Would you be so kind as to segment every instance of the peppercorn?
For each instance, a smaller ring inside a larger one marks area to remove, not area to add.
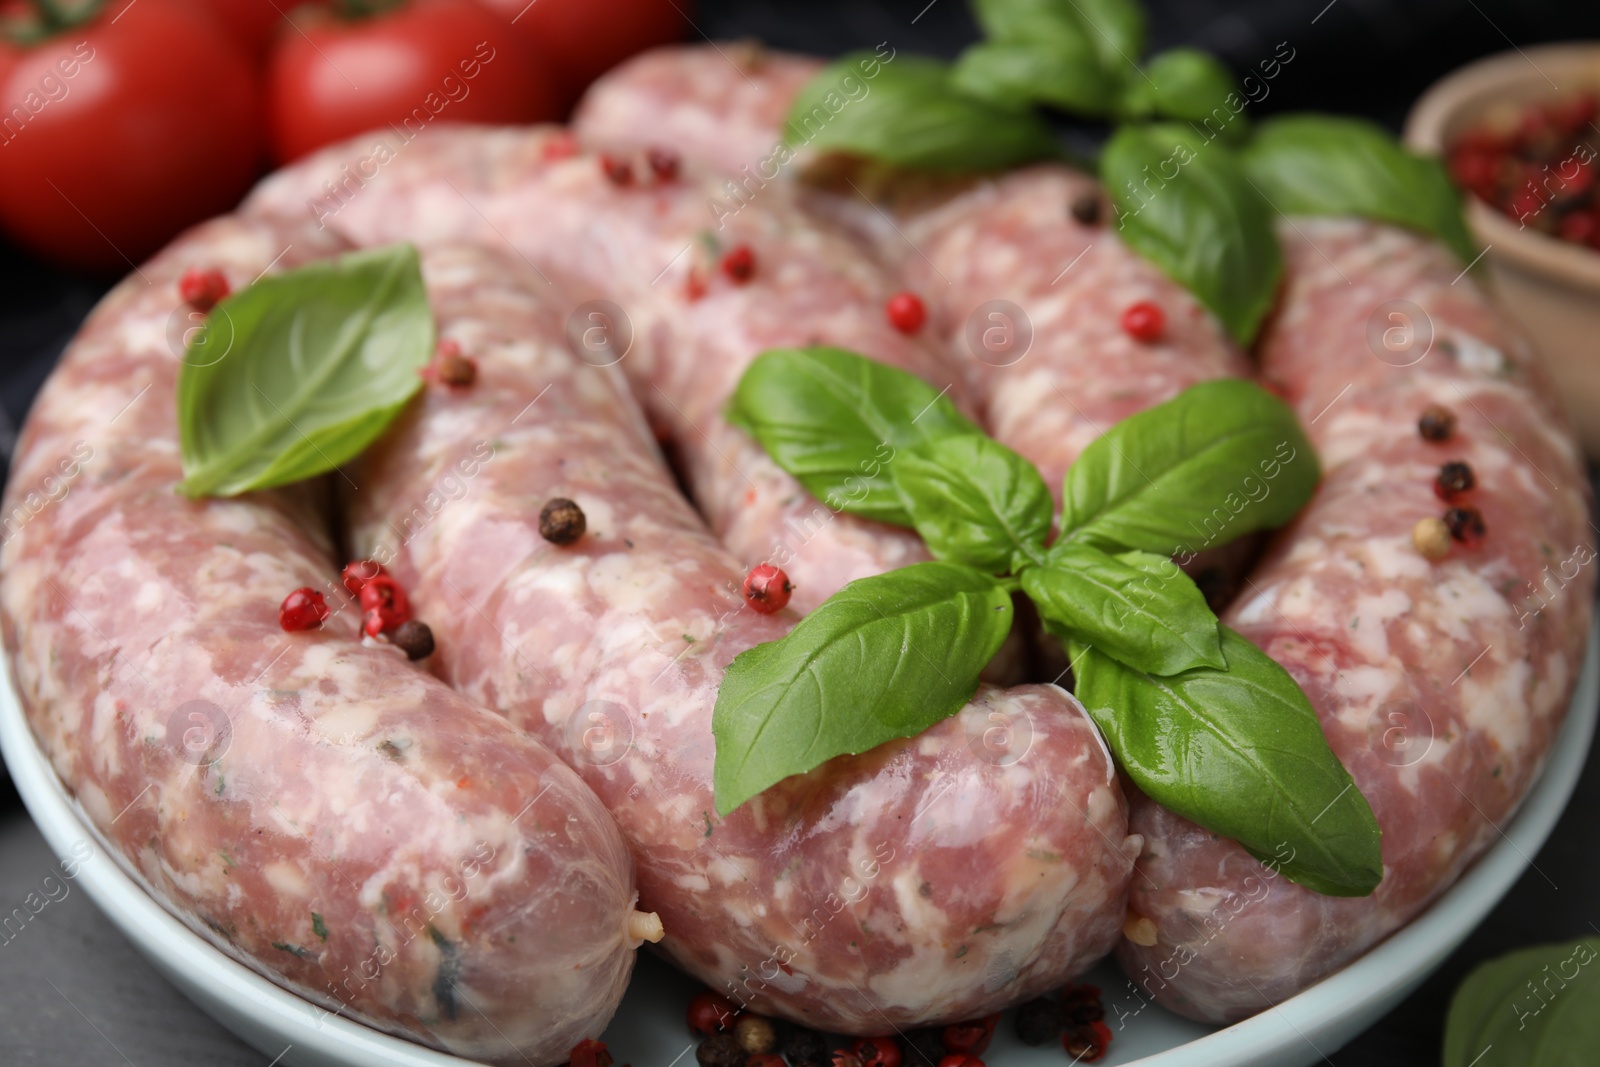
[[[1121,322],[1123,330],[1136,340],[1146,343],[1157,342],[1162,336],[1165,329],[1165,317],[1161,308],[1152,301],[1139,301],[1128,307],[1122,315]]]
[[[669,149],[658,147],[650,147],[646,153],[646,160],[656,179],[664,184],[677,179],[680,167],[680,160],[677,154]]]
[[[696,1058],[701,1067],[744,1067],[746,1054],[733,1034],[724,1032],[712,1034],[704,1038],[696,1049]]]
[[[230,293],[229,282],[219,269],[190,268],[184,272],[179,281],[179,294],[182,299],[197,310],[207,312]]]
[[[690,1001],[686,1014],[686,1021],[691,1031],[698,1034],[707,1034],[730,1029],[739,1010],[728,999],[708,990],[698,994]]]
[[[950,1053],[970,1054],[977,1057],[987,1050],[992,1039],[999,1017],[997,1013],[980,1019],[969,1020],[945,1027],[942,1033],[943,1044]]]
[[[752,1014],[743,1016],[734,1025],[733,1033],[746,1053],[757,1054],[771,1052],[776,1043],[776,1034],[772,1022],[764,1017]]]
[[[449,386],[465,388],[472,385],[476,379],[477,369],[476,361],[462,354],[458,343],[448,339],[440,342],[435,360],[435,374],[439,382]]]
[[[825,1039],[817,1031],[795,1025],[790,1029],[781,1046],[782,1053],[794,1067],[799,1067],[803,1064],[822,1064],[828,1062],[830,1057],[829,1047]]]
[[[1038,998],[1019,1006],[1015,1019],[1015,1027],[1018,1038],[1025,1044],[1031,1046],[1043,1045],[1061,1034],[1066,1022],[1064,1009],[1060,1003],[1048,998]]]
[[[569,1067],[612,1067],[614,1059],[604,1042],[596,1039],[584,1039],[569,1052]]]
[[[354,596],[358,596],[367,581],[378,576],[386,576],[387,572],[382,565],[372,560],[360,560],[347,563],[341,575],[344,586]]]
[[[984,1061],[974,1055],[963,1053],[955,1053],[942,1057],[937,1067],[985,1067]]]
[[[363,629],[370,636],[376,637],[379,633],[393,630],[411,618],[411,610],[404,589],[391,577],[385,574],[372,577],[363,584],[359,596],[360,605],[364,613]]]
[[[736,284],[742,285],[747,283],[753,276],[755,269],[755,260],[753,252],[748,245],[738,245],[726,253],[722,258],[720,265],[723,272]]]
[[[1099,988],[1090,984],[1068,985],[1063,991],[1061,998],[1066,1020],[1069,1025],[1080,1026],[1104,1019],[1104,1009]]]
[[[1151,947],[1157,944],[1159,939],[1159,931],[1157,925],[1149,918],[1130,914],[1126,919],[1123,929],[1124,935],[1130,942],[1145,947]]]
[[[1442,500],[1449,502],[1475,488],[1475,479],[1472,469],[1467,463],[1460,461],[1450,461],[1441,466],[1435,482],[1435,493]]]
[[[931,1028],[924,1028],[902,1033],[907,1052],[906,1061],[909,1067],[936,1067],[947,1052],[939,1029]]]
[[[1435,517],[1428,517],[1418,521],[1413,528],[1412,537],[1414,548],[1426,559],[1436,561],[1443,558],[1449,553],[1451,541],[1451,530],[1443,520]]]
[[[768,563],[762,563],[751,569],[744,582],[743,593],[748,603],[758,612],[768,614],[781,610],[789,601],[794,587],[784,571]]]
[[[600,154],[599,163],[604,174],[612,183],[620,187],[630,185],[633,180],[633,169],[631,163],[626,160],[607,154]]]
[[[1080,223],[1087,226],[1093,226],[1099,224],[1102,214],[1102,204],[1100,196],[1093,192],[1086,192],[1075,197],[1072,201],[1070,207],[1070,212],[1073,218]]]
[[[553,544],[564,546],[573,544],[583,536],[586,530],[586,517],[578,504],[568,498],[556,497],[549,500],[540,511],[539,528],[542,537]]]
[[[768,1052],[749,1055],[744,1067],[787,1067],[786,1063],[782,1057],[775,1053]]]
[[[1470,547],[1474,546],[1481,542],[1486,533],[1486,526],[1480,510],[1473,507],[1453,507],[1446,510],[1442,518],[1449,531],[1452,538]]]
[[[926,320],[926,309],[922,300],[915,294],[908,291],[902,291],[890,298],[886,305],[887,317],[893,327],[900,332],[908,335],[916,332]]]
[[[405,652],[409,660],[416,661],[427,658],[435,651],[435,643],[431,628],[424,623],[413,619],[400,624],[390,637],[391,643]]]
[[[1062,1040],[1064,1051],[1077,1063],[1091,1063],[1100,1060],[1105,1054],[1110,1045],[1112,1036],[1109,1028],[1104,1022],[1096,1021],[1080,1026],[1073,1027],[1065,1033]]]
[[[330,612],[322,593],[309,587],[303,587],[294,590],[284,598],[280,606],[279,621],[282,629],[290,632],[316,628],[329,616]]]
[[[1442,405],[1433,404],[1425,408],[1418,421],[1418,431],[1425,440],[1436,443],[1448,440],[1455,431],[1456,419],[1453,413]]]
[[[902,1059],[900,1047],[892,1037],[886,1036],[859,1037],[852,1044],[852,1051],[862,1067],[900,1067]]]

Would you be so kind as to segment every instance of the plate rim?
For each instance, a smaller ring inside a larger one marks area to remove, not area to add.
[[[1583,662],[1564,717],[1541,768],[1513,814],[1498,829],[1501,839],[1478,857],[1454,883],[1418,916],[1338,971],[1264,1012],[1168,1049],[1126,1063],[1126,1067],[1240,1067],[1316,1060],[1325,1056],[1312,1037],[1331,1034],[1399,998],[1426,979],[1485,918],[1526,871],[1566,807],[1586,763],[1600,708],[1600,626],[1591,625]],[[467,1067],[480,1062],[439,1051],[329,1012],[227,954],[168,911],[127,868],[125,859],[106,843],[61,782],[31,730],[11,680],[9,649],[0,659],[0,751],[32,820],[57,856],[68,854],[76,841],[93,840],[112,862],[82,864],[76,880],[123,936],[191,1001],[259,1052],[274,1055],[230,1018],[241,1015],[292,1048],[304,1048],[353,1067]],[[1395,968],[1390,961],[1398,955],[1421,965]],[[225,1019],[206,1000],[214,998],[226,1006]]]

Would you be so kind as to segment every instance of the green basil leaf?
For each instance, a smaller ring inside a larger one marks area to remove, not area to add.
[[[971,6],[976,21],[989,39],[1006,42],[1057,42],[1070,39],[1085,42],[1096,54],[1100,69],[1113,80],[1130,71],[1145,48],[1146,23],[1142,6],[1132,0],[974,0]]]
[[[1030,109],[1002,106],[957,90],[952,81],[947,63],[906,55],[881,64],[871,53],[855,53],[830,64],[799,92],[786,122],[788,144],[866,157],[896,165],[940,171],[968,172],[999,170],[1061,153],[1048,123]],[[869,82],[856,75],[867,64],[877,64],[877,74]]]
[[[1206,140],[1187,127],[1171,123],[1146,126],[1124,126],[1111,138],[1101,157],[1101,176],[1117,208],[1119,235],[1131,248],[1188,289],[1215,314],[1236,341],[1249,342],[1272,304],[1284,268],[1269,206],[1246,177],[1236,158],[1220,141]]]
[[[951,75],[956,89],[1007,106],[1020,106],[1038,102],[1086,115],[1103,115],[1111,108],[1116,84],[1100,69],[1098,57],[1088,41],[1076,36],[1053,41],[987,41],[969,47],[958,57]]]
[[[1240,155],[1246,173],[1276,209],[1287,215],[1357,215],[1392,223],[1438,237],[1465,263],[1475,260],[1479,251],[1463,220],[1460,198],[1439,160],[1412,155],[1382,128],[1361,119],[1302,113],[1265,120]]]
[[[1117,110],[1125,118],[1148,118],[1155,115],[1205,124],[1206,136],[1224,135],[1230,138],[1240,136],[1249,128],[1243,113],[1244,102],[1238,97],[1232,72],[1212,55],[1192,48],[1175,48],[1154,56],[1145,67],[1143,76],[1130,77],[1127,81]],[[1229,106],[1229,97],[1238,102],[1238,111]]]
[[[1250,381],[1223,379],[1196,384],[1170,401],[1120,421],[1088,447],[1064,477],[1061,534],[1053,553],[1079,541],[1112,548],[1133,548],[1167,555],[1192,553],[1229,542],[1246,533],[1284,524],[1308,502],[1320,477],[1318,459],[1294,412],[1280,399]]]
[[[1076,675],[1076,694],[1100,728],[1123,771],[1154,801],[1212,832],[1236,840],[1258,859],[1274,862],[1289,879],[1328,896],[1369,895],[1383,877],[1379,827],[1369,805],[1329,746],[1307,697],[1286,670],[1244,638],[1224,626],[1221,646],[1229,669],[1197,668],[1165,679],[1130,668],[1104,652],[1073,641],[1069,646]]]
[[[1600,954],[1600,938],[1590,936],[1524,949],[1482,963],[1470,973],[1453,997],[1446,1020],[1442,1062],[1445,1067],[1590,1067],[1600,1046],[1600,966],[1594,966]]]
[[[1056,633],[1066,632],[1134,669],[1168,677],[1202,665],[1226,671],[1217,619],[1194,582],[1167,557],[1135,550],[1111,555],[1089,545],[1071,545],[1051,556],[1048,565],[1028,568],[1021,573],[1022,588]]]
[[[227,496],[289,483],[329,471],[360,454],[388,425],[422,384],[419,374],[434,350],[434,324],[414,247],[404,244],[349,254],[262,279],[222,300],[209,314],[178,375],[177,404],[184,479],[178,488],[190,497]]]
[[[1011,597],[995,579],[971,568],[947,562],[927,562],[852,582],[809,614],[784,639],[752,648],[734,658],[720,687],[713,717],[715,805],[722,816],[784,778],[812,769],[837,755],[861,753],[894,738],[913,736],[958,711],[975,693],[978,677],[1009,633],[1012,615]]]
[[[1054,509],[1049,490],[1035,467],[1017,453],[985,436],[971,434],[930,440],[898,454],[890,469],[909,519],[935,557],[961,563],[996,575],[1044,560],[1043,543],[1049,532]]]
[[[815,346],[770,350],[761,354],[746,370],[725,409],[728,419],[751,434],[783,469],[795,477],[814,496],[836,509],[903,526],[912,525],[888,470],[900,450],[945,436],[981,433],[944,394],[913,375],[841,349]]]

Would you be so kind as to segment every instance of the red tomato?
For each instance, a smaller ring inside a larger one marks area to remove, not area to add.
[[[510,20],[550,63],[560,90],[563,109],[572,104],[595,78],[630,56],[651,47],[682,39],[694,9],[691,0],[496,0],[484,0]]]
[[[286,163],[322,146],[378,127],[391,126],[409,139],[434,122],[520,123],[552,119],[558,115],[552,88],[534,53],[504,18],[473,0],[411,0],[353,21],[321,9],[302,10],[291,17],[298,32],[281,33],[269,63],[268,94],[272,145],[277,159]]]
[[[0,224],[19,242],[52,259],[82,268],[125,268],[138,263],[183,227],[232,207],[254,179],[260,159],[261,100],[248,57],[210,16],[183,0],[114,1],[87,20],[28,48],[0,42],[0,203]]]
[[[219,23],[254,56],[263,57],[284,21],[286,13],[301,4],[312,3],[321,4],[326,0],[202,0],[203,4],[212,11]]]

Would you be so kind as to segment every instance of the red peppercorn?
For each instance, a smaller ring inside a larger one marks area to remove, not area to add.
[[[784,571],[769,563],[756,565],[748,574],[743,584],[743,594],[751,606],[760,613],[767,614],[779,611],[787,605],[794,587]]]
[[[926,321],[926,309],[922,300],[916,295],[908,291],[902,291],[891,297],[886,305],[886,311],[889,322],[897,330],[905,334],[916,333]]]
[[[1112,1034],[1108,1026],[1101,1020],[1069,1028],[1063,1035],[1063,1050],[1077,1063],[1091,1063],[1103,1059],[1112,1041]]]
[[[1442,465],[1436,478],[1434,489],[1437,496],[1445,502],[1452,502],[1475,487],[1475,477],[1471,468],[1466,462],[1452,461]]]
[[[653,174],[658,181],[665,183],[674,181],[679,175],[680,159],[677,153],[669,149],[657,147],[647,149],[646,159]]]
[[[569,1055],[569,1067],[610,1067],[615,1062],[605,1043],[596,1039],[585,1039],[573,1048]]]
[[[857,1038],[853,1043],[852,1050],[863,1067],[900,1067],[902,1057],[900,1047],[892,1037],[883,1036]]]
[[[745,1067],[789,1067],[786,1060],[780,1055],[771,1052],[752,1054],[745,1060]]]
[[[945,1055],[938,1061],[938,1067],[985,1067],[983,1060],[974,1055],[963,1053]]]
[[[738,245],[727,252],[722,258],[720,264],[721,270],[736,284],[745,284],[753,277],[755,270],[755,260],[753,252],[748,245]]]
[[[977,1056],[987,1051],[1000,1017],[997,1013],[983,1018],[950,1025],[945,1028],[942,1037],[946,1049],[952,1053],[963,1053]]]
[[[370,637],[394,629],[411,618],[411,611],[407,597],[402,587],[389,575],[379,575],[366,580],[359,593],[360,604],[364,612],[363,629]]]
[[[633,178],[633,171],[632,164],[628,161],[609,154],[600,154],[599,159],[601,168],[606,177],[614,184],[620,187],[632,184]]]
[[[358,560],[346,564],[341,575],[344,586],[354,596],[359,596],[363,587],[369,580],[381,576],[388,576],[385,568],[374,560]]]
[[[471,386],[475,381],[477,373],[476,361],[462,353],[459,343],[451,339],[446,339],[439,342],[432,368],[435,376],[440,383],[453,387],[464,388]]]
[[[1453,538],[1470,548],[1480,544],[1486,535],[1486,526],[1481,513],[1476,507],[1453,507],[1446,510],[1442,517]]]
[[[693,1033],[707,1035],[730,1029],[739,1011],[729,1000],[711,991],[703,991],[690,1001],[686,1015],[687,1026]]]
[[[1128,307],[1122,315],[1121,324],[1124,331],[1137,340],[1147,343],[1153,343],[1161,338],[1165,329],[1165,315],[1158,305],[1150,301],[1140,301]]]
[[[575,137],[569,131],[562,131],[552,137],[543,144],[541,152],[544,159],[553,161],[569,158],[577,154],[579,146]]]
[[[184,301],[202,312],[207,312],[230,293],[229,282],[219,269],[190,268],[184,272],[179,282],[179,294]]]
[[[331,614],[322,593],[309,587],[301,587],[288,594],[280,605],[279,622],[283,630],[292,632],[316,628]]]

